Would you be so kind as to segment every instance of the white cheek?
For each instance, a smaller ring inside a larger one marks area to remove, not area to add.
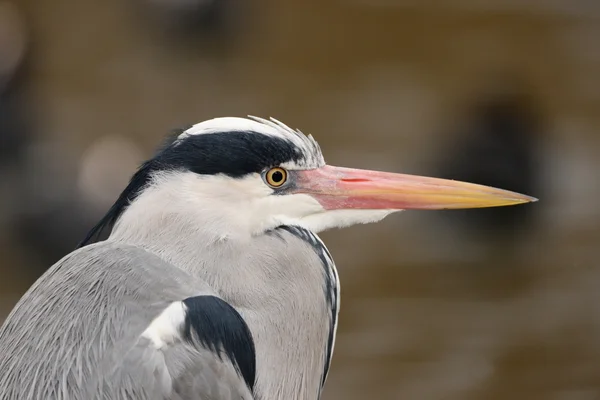
[[[273,208],[272,211],[281,214],[285,214],[290,217],[301,218],[306,216],[312,214],[324,211],[324,210],[317,200],[310,196],[305,194],[292,194],[290,195],[274,195],[269,197],[269,200]]]
[[[219,200],[231,203],[236,203],[238,206],[244,203],[250,203],[254,201],[265,197],[271,194],[272,190],[265,184],[259,174],[254,174],[241,178],[230,178],[225,176],[219,175],[215,177],[202,177],[202,183],[203,187],[196,190],[196,197],[200,193],[207,197],[212,197],[213,200]]]
[[[257,222],[256,227],[256,231],[263,231],[281,225],[302,225],[302,219],[310,215],[323,212],[323,208],[315,199],[308,195],[302,194],[292,194],[290,195],[272,195],[256,200],[254,209]]]

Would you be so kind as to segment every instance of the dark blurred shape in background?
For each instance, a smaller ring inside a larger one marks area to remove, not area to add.
[[[150,37],[161,37],[169,44],[181,46],[181,51],[190,52],[190,56],[208,51],[219,52],[227,51],[233,42],[237,38],[244,20],[240,15],[248,8],[245,2],[237,0],[137,0],[136,6],[140,9]]]
[[[18,9],[10,3],[0,2],[0,176],[2,180],[2,196],[9,212],[6,225],[11,233],[11,238],[31,255],[32,272],[37,275],[43,273],[47,268],[74,249],[97,217],[76,192],[78,166],[69,160],[70,150],[55,143],[44,140],[43,135],[36,135],[36,110],[29,92],[31,51],[24,21]]]
[[[541,189],[540,168],[538,149],[544,123],[537,104],[524,86],[520,86],[511,80],[490,81],[494,89],[485,91],[474,99],[463,119],[458,119],[459,129],[441,136],[447,138],[444,154],[445,159],[441,160],[437,175],[444,178],[461,180],[514,191],[520,193],[531,193],[540,198],[544,197]],[[505,207],[471,210],[453,210],[438,214],[457,227],[462,226],[472,235],[471,240],[477,238],[493,241],[501,240],[501,245],[506,245],[508,241],[519,239],[533,228],[535,212],[539,210],[539,205],[529,204],[511,209]]]
[[[217,31],[223,28],[228,23],[227,18],[230,12],[231,0],[139,0],[146,3],[155,17],[167,27],[179,33],[187,34],[194,33],[204,33]]]
[[[22,18],[16,7],[9,3],[0,3],[0,168],[8,168],[18,162],[26,143],[31,137],[31,120],[27,111],[27,102],[24,96],[24,83],[27,73],[26,57],[28,40]]]
[[[10,226],[14,236],[24,251],[28,252],[36,272],[41,273],[65,255],[72,251],[99,217],[99,213],[78,192],[77,183],[78,165],[70,159],[71,149],[61,147],[55,143],[34,142],[30,144],[27,156],[21,166],[23,174],[19,194],[19,207],[15,212]]]
[[[415,0],[147,0],[113,1],[83,0],[0,0],[0,321],[37,276],[70,251],[108,209],[135,170],[173,128],[219,116],[271,116],[316,137],[331,164],[455,178],[513,190],[540,198],[536,204],[478,211],[405,212],[382,223],[326,232],[322,235],[337,262],[344,290],[334,358],[323,400],[352,399],[577,400],[600,399],[600,262],[600,219],[598,173],[600,169],[600,56],[600,3],[596,1],[510,0],[419,1]],[[514,72],[510,80],[493,75],[500,70]]]

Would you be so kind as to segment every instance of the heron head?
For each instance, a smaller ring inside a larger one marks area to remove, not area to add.
[[[299,225],[316,232],[331,228],[378,221],[393,212],[406,209],[448,209],[502,206],[535,201],[533,198],[512,192],[456,181],[392,173],[327,166],[316,140],[275,120],[232,118],[211,119],[192,126],[182,132],[170,143],[142,166],[113,208],[114,220],[131,204],[136,204],[147,213],[155,211],[201,220],[204,228],[225,235],[236,233],[253,235],[263,233],[281,225]]]

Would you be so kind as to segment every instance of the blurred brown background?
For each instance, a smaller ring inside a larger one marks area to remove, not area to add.
[[[418,1],[414,0],[106,0],[0,0],[0,315],[0,320],[39,274],[72,249],[116,197],[137,165],[150,154],[170,129],[218,116],[272,116],[317,137],[330,164],[457,178],[523,192],[541,198],[537,204],[500,209],[462,212],[406,212],[378,224],[322,234],[337,262],[343,289],[341,322],[325,399],[600,399],[600,293],[598,180],[600,140],[600,3],[596,1],[507,0]]]

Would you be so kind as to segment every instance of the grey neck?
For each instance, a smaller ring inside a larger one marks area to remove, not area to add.
[[[285,229],[276,229],[261,235],[236,237],[209,230],[202,230],[203,222],[175,212],[150,214],[145,207],[136,207],[135,201],[121,217],[109,239],[139,246],[208,283],[215,291],[238,310],[249,325],[255,341],[257,356],[257,368],[256,397],[265,400],[292,400],[317,399],[320,394],[326,364],[332,351],[338,300],[333,309],[327,295],[331,281],[324,272],[323,258],[308,241]],[[337,274],[334,289],[337,294]]]

